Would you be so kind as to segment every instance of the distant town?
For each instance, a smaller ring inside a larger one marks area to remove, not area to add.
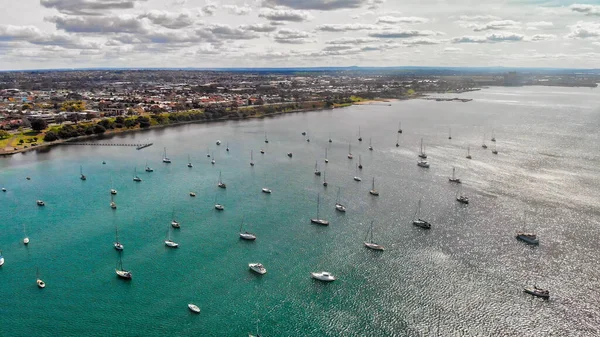
[[[52,143],[57,143],[77,137],[89,137],[105,133],[125,131],[164,125],[225,119],[237,119],[266,116],[271,114],[341,107],[370,100],[402,99],[417,98],[438,93],[462,93],[488,86],[509,86],[540,85],[596,87],[600,77],[597,73],[523,74],[518,72],[482,73],[471,72],[464,74],[448,72],[364,69],[322,70],[255,71],[251,69],[234,71],[166,70],[93,70],[0,72],[0,154],[10,154]],[[468,97],[462,97],[456,101],[469,102]]]

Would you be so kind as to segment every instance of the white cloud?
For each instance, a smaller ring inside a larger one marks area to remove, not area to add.
[[[466,21],[494,21],[501,20],[499,17],[491,15],[461,15],[460,17],[459,15],[459,20]]]
[[[536,22],[530,22],[526,23],[526,25],[528,28],[529,29],[533,28],[537,29],[550,28],[554,26],[555,25],[551,22],[545,21],[538,21]]]
[[[482,36],[464,36],[451,39],[452,43],[487,43],[510,42],[516,42],[521,41],[525,38],[523,35],[510,32],[498,32]]]
[[[533,41],[541,41],[550,40],[554,40],[558,37],[556,35],[552,34],[536,34],[527,39]]]
[[[244,6],[232,5],[223,5],[222,7],[227,10],[230,14],[241,15],[246,15],[252,12],[252,8],[246,4]]]
[[[484,24],[470,24],[466,26],[473,29],[473,31],[477,32],[491,30],[500,30],[513,28],[518,28],[520,25],[520,23],[512,20],[502,20],[498,21],[491,21]]]
[[[316,29],[320,31],[335,32],[353,31],[366,30],[371,30],[378,29],[378,26],[374,25],[366,24],[324,24],[316,27]]]
[[[280,29],[274,37],[274,40],[279,43],[292,44],[302,44],[311,42],[310,38],[312,37],[312,34],[308,32],[292,29]]]
[[[445,47],[443,51],[448,53],[459,52],[463,50],[462,48],[450,47]]]
[[[576,39],[581,39],[596,38],[600,37],[600,23],[584,22],[581,21],[576,24],[569,27],[571,31],[567,36],[567,38]]]
[[[166,28],[176,29],[186,27],[193,25],[195,20],[191,13],[187,12],[176,13],[172,12],[156,10],[153,10],[146,13],[142,14],[137,17],[141,19],[145,18],[149,19],[153,24],[165,27]]]
[[[410,38],[414,37],[427,36],[439,35],[441,33],[427,30],[381,30],[376,32],[370,33],[368,35],[375,38],[384,38],[393,39],[398,38],[402,39],[403,38]]]
[[[383,16],[378,18],[377,19],[377,23],[393,24],[396,23],[405,23],[412,24],[425,23],[429,22],[429,19],[420,17],[405,17],[387,16]]]
[[[575,12],[583,13],[588,16],[600,16],[600,6],[595,5],[581,4],[574,4],[568,7]]]
[[[281,9],[274,9],[266,8],[261,10],[259,17],[262,17],[272,21],[281,21],[300,22],[310,20],[312,17],[308,12],[299,10]]]
[[[47,8],[53,8],[64,14],[77,15],[99,15],[106,14],[106,10],[121,10],[134,8],[135,4],[141,1],[135,0],[89,0],[40,0],[41,5]]]
[[[377,42],[380,39],[372,38],[357,38],[347,37],[343,37],[333,40],[327,41],[326,44],[361,44]]]
[[[357,8],[367,4],[371,7],[378,5],[385,1],[379,0],[348,0],[263,0],[263,5],[270,7],[283,6],[296,9],[317,10],[335,10],[347,8]]]

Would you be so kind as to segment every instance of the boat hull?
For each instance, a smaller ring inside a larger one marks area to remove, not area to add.
[[[128,280],[132,279],[132,275],[131,272],[123,270],[120,270],[116,269],[115,271],[118,277],[124,279]]]
[[[373,250],[379,251],[383,251],[385,250],[383,246],[376,244],[377,243],[364,242],[365,247],[366,247]]]
[[[531,245],[539,245],[539,240],[536,238],[532,238],[522,235],[518,235],[517,234],[516,239],[524,242]]]
[[[249,269],[254,272],[260,275],[262,275],[266,274],[267,271],[262,265],[258,264],[249,264]]]
[[[431,228],[431,224],[426,221],[420,220],[415,220],[413,221],[413,225],[414,225],[421,228],[425,229],[429,229]]]
[[[542,291],[532,288],[525,288],[523,291],[528,294],[545,299],[549,299],[550,295],[549,296],[549,292],[545,291],[546,292]]]
[[[240,239],[251,241],[252,241],[256,240],[256,236],[254,234],[248,233],[240,233]]]
[[[193,312],[194,313],[200,313],[200,308],[197,306],[193,304],[188,304],[188,306],[189,310]]]
[[[324,282],[331,282],[336,280],[336,278],[332,275],[328,273],[318,272],[311,272],[310,274],[313,279]]]
[[[342,212],[346,212],[346,207],[340,204],[336,204],[335,208],[336,208],[337,211]]]
[[[311,219],[311,223],[320,225],[324,226],[328,226],[329,225],[329,221],[321,219]]]

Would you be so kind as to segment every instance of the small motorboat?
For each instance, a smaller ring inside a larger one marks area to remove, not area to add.
[[[449,182],[456,183],[460,184],[461,182],[461,180],[455,176],[455,169],[453,166],[452,177],[449,178]]]
[[[147,166],[146,165],[145,171],[148,172],[153,172],[154,171],[151,167]]]
[[[354,178],[354,182],[355,181],[359,182],[363,180],[359,177],[358,176],[354,176],[353,180]]]
[[[44,201],[40,200],[37,200],[36,202],[38,206],[45,206],[45,205]]]
[[[102,161],[102,164],[105,165],[106,163],[106,161]]]
[[[290,151],[288,154],[287,152],[287,156],[291,158],[292,158],[293,155]]]
[[[165,244],[167,247],[174,248],[178,248],[179,244],[171,240],[165,240]]]
[[[246,240],[252,241],[256,240],[256,235],[252,233],[246,232],[241,233],[240,231],[239,235],[241,239]]]
[[[222,182],[219,182],[218,185],[219,188],[223,188],[224,190],[226,188],[226,184]]]
[[[31,177],[27,176],[26,179],[27,180],[31,180]]]
[[[346,208],[343,204],[337,203],[336,203],[335,207],[337,211],[344,212],[346,212]]]
[[[116,203],[113,201],[111,201],[110,204],[111,209],[116,209],[117,207]]]
[[[143,180],[138,176],[134,176],[133,179],[133,181],[137,182],[141,182]]]
[[[264,154],[265,152],[262,148],[260,151],[261,154]]]
[[[264,275],[267,271],[265,267],[260,263],[251,263],[248,265],[250,269],[251,270],[261,275]]]
[[[119,242],[115,242],[113,245],[115,249],[120,251],[124,249],[124,246]]]
[[[419,167],[428,168],[430,167],[430,163],[429,165],[428,161],[423,160],[419,160],[417,164]]]
[[[220,211],[224,210],[224,206],[221,204],[215,204],[214,207],[215,209]]]
[[[549,299],[550,293],[549,295],[549,291],[545,289],[539,288],[536,286],[532,286],[534,287],[528,287],[523,290],[524,292],[534,296],[539,297],[545,299]]]
[[[196,197],[196,193],[194,192],[189,192],[189,195],[192,197]]]
[[[178,221],[174,220],[171,221],[171,226],[174,228],[180,228],[180,223]]]
[[[413,220],[413,225],[417,226],[418,227],[425,229],[429,229],[431,228],[431,224],[428,222],[419,218],[420,219]]]
[[[30,241],[28,237],[27,237],[26,236],[23,240],[23,242],[26,246]]]
[[[2,192],[6,192],[7,191],[6,188],[2,188]]]
[[[371,242],[364,242],[364,245],[368,248],[374,250],[380,251],[384,251],[385,250],[384,247],[378,244]]]
[[[45,288],[45,286],[46,286],[44,281],[38,278],[36,281],[38,287],[41,288]]]
[[[217,140],[216,143],[216,145],[221,145],[221,141],[219,140]]]
[[[457,201],[463,204],[469,204],[469,198],[467,196],[461,195],[456,198]]]
[[[111,195],[116,195],[117,194],[117,190],[113,189],[111,189],[110,192]]]
[[[214,160],[216,159],[212,159],[211,162],[212,165],[214,165],[216,161]]]
[[[538,245],[539,243],[539,239],[538,239],[536,234],[535,233],[517,232],[516,238],[522,241],[532,245]]]
[[[312,278],[320,281],[329,282],[335,281],[336,279],[333,275],[328,272],[323,271],[321,272],[311,272],[310,274]]]
[[[272,192],[272,190],[265,187],[266,188],[262,188],[262,192],[264,193],[271,194]]]
[[[194,313],[198,313],[196,314],[200,313],[200,308],[197,306],[193,304],[188,304],[188,306],[189,310],[193,312]]]

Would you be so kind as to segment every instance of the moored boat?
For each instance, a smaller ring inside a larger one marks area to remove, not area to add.
[[[249,266],[249,269],[261,275],[264,275],[267,271],[265,267],[260,263],[251,263],[247,266]]]
[[[550,295],[549,290],[543,289],[536,286],[532,286],[534,287],[528,287],[524,288],[524,292],[534,296],[539,297],[545,299],[549,299]]]
[[[331,282],[336,280],[336,279],[331,273],[324,271],[320,272],[311,272],[310,274],[312,278],[320,281],[327,282]]]
[[[537,245],[539,244],[539,240],[536,234],[535,233],[531,233],[519,231],[518,233],[517,231],[516,237],[517,239],[532,245]]]

